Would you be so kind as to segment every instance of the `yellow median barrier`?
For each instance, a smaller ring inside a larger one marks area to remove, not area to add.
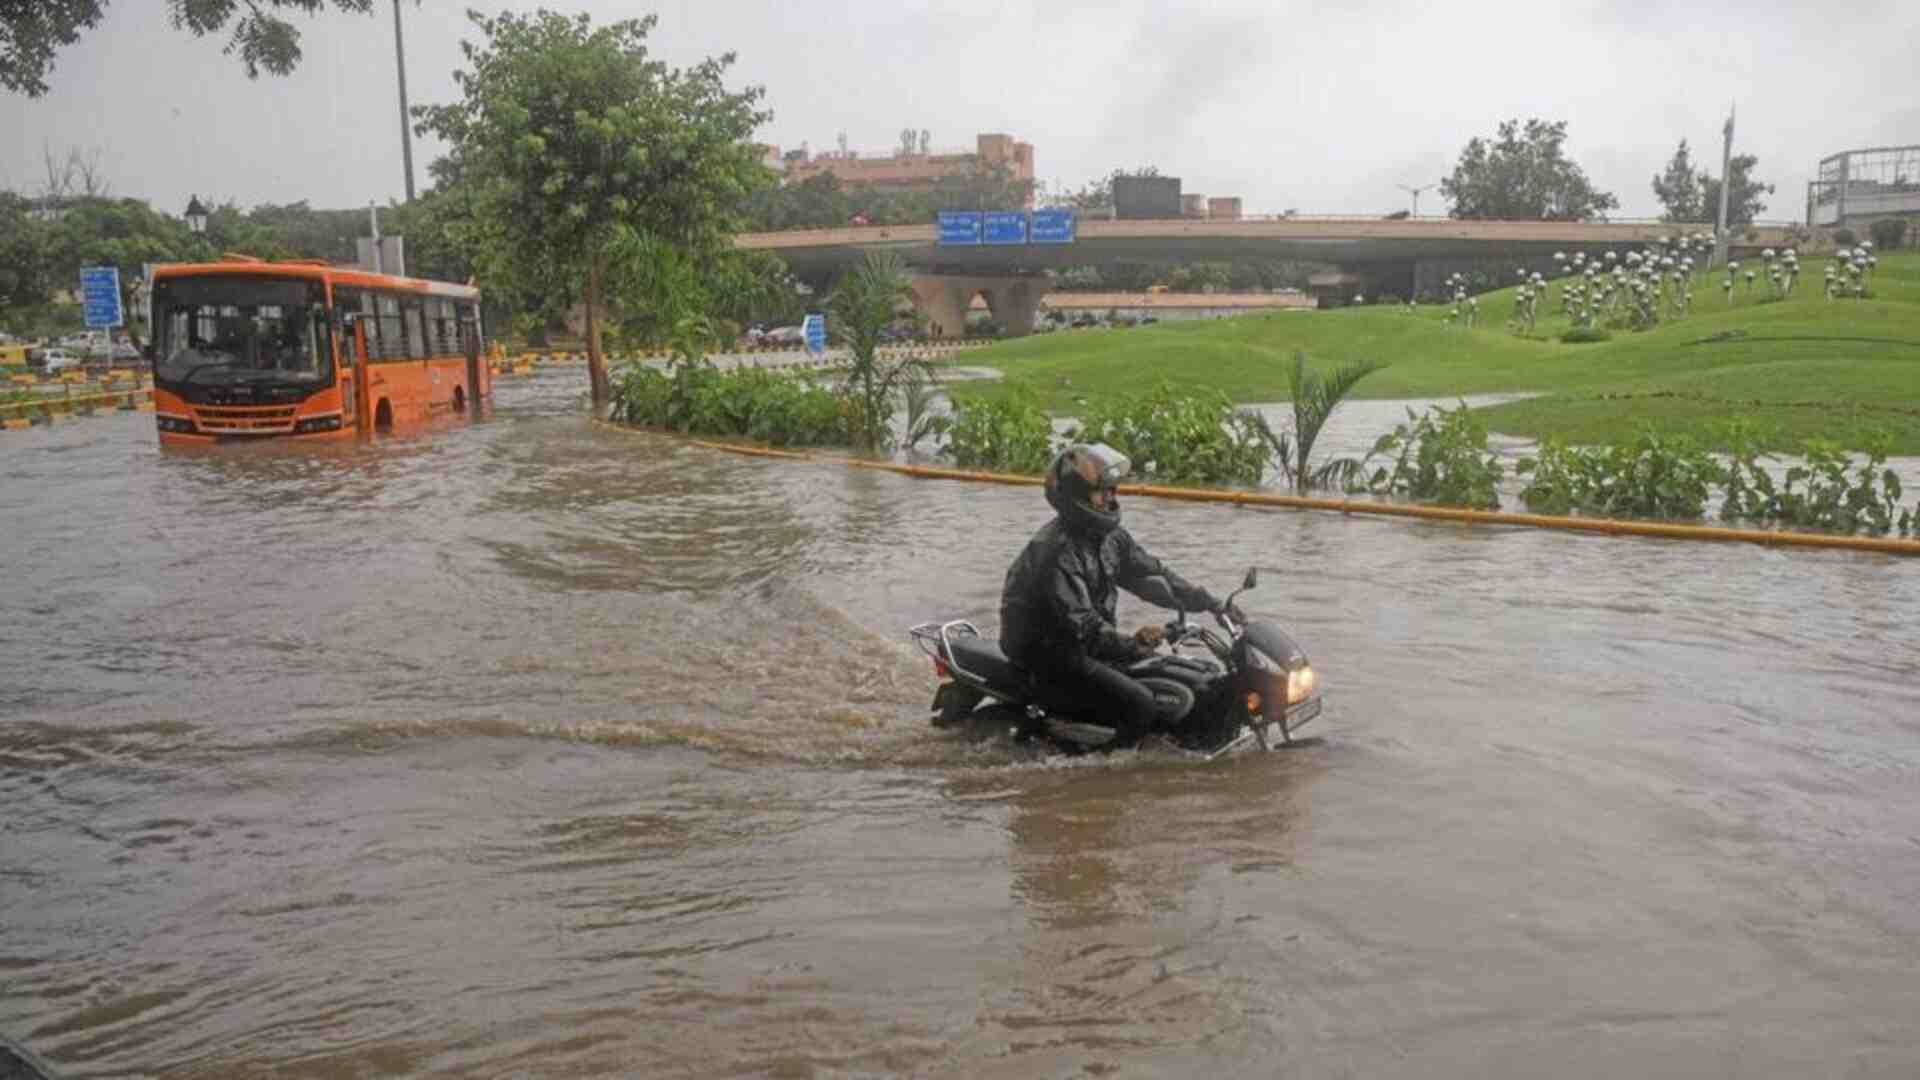
[[[1498,511],[1488,511],[1263,492],[1125,484],[1118,489],[1121,494],[1186,501],[1337,512],[1346,515],[1364,515],[1446,521],[1472,525],[1500,525],[1587,533],[1610,536],[1749,543],[1771,546],[1844,550],[1920,557],[1920,540],[1882,537],[1745,529],[1616,519],[1572,517]],[[834,455],[689,439],[690,445],[735,454],[886,471],[919,478],[1038,487],[1041,477],[915,465]],[[637,430],[604,421],[595,422],[627,432]]]

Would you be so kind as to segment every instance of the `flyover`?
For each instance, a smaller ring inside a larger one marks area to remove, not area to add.
[[[1491,259],[1536,261],[1558,252],[1642,245],[1703,227],[1645,222],[1472,221],[1448,219],[1312,218],[1291,217],[1220,220],[1079,220],[1073,243],[940,246],[935,225],[854,226],[739,234],[735,246],[779,254],[800,279],[823,285],[876,249],[896,252],[913,274],[916,304],[943,332],[958,334],[973,295],[984,295],[996,319],[1015,334],[1030,331],[1040,299],[1049,289],[1045,271],[1092,263],[1284,258],[1332,264],[1372,281],[1398,284],[1397,295],[1410,295],[1446,263]],[[1734,256],[1795,243],[1796,226],[1770,224],[1736,228],[1731,241]]]

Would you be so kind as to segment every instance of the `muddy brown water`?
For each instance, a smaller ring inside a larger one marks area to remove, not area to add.
[[[1202,764],[1142,755],[1070,762],[937,736],[924,722],[934,676],[903,630],[942,615],[993,622],[1002,569],[1046,514],[1037,493],[740,458],[588,425],[574,410],[578,371],[503,386],[498,414],[473,426],[335,450],[160,453],[145,414],[11,433],[0,450],[0,1030],[72,1076],[700,1075],[1911,1076],[1920,1070],[1920,646],[1916,566],[1890,558],[1500,530],[1129,500],[1126,520],[1148,546],[1200,581],[1227,587],[1252,563],[1266,573],[1248,607],[1281,619],[1314,657],[1329,701],[1316,748]]]

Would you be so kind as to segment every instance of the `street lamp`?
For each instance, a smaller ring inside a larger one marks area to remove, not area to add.
[[[191,199],[185,211],[185,220],[191,232],[197,235],[204,235],[208,221],[208,210],[198,199],[196,194]]]

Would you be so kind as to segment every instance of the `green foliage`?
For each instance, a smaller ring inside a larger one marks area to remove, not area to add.
[[[1899,248],[1904,243],[1909,227],[1908,219],[1895,217],[1876,220],[1870,227],[1871,239],[1876,248],[1889,251]]]
[[[1842,227],[1835,230],[1832,235],[1835,244],[1840,247],[1851,247],[1857,243],[1857,236],[1850,228]]]
[[[906,428],[900,448],[911,451],[917,448],[920,442],[945,434],[951,424],[948,417],[934,414],[933,403],[943,395],[936,377],[929,370],[914,369],[909,371],[901,388],[901,401]]]
[[[257,78],[262,68],[276,75],[288,75],[302,59],[298,29],[277,12],[319,13],[330,6],[345,12],[370,13],[374,0],[249,0],[243,11],[234,0],[169,0],[167,7],[173,26],[203,37],[233,24],[225,52],[238,53],[250,78]],[[106,0],[60,0],[56,2],[0,3],[0,87],[36,98],[47,93],[46,77],[52,67],[55,52],[76,42],[83,31],[93,29],[105,14]]]
[[[1733,179],[1728,198],[1728,226],[1752,223],[1766,208],[1764,196],[1772,194],[1775,189],[1773,185],[1752,180],[1751,173],[1757,163],[1756,155],[1734,155],[1729,164]],[[1720,196],[1721,180],[1703,171],[1700,175],[1702,209],[1699,221],[1717,221]]]
[[[779,446],[845,445],[849,434],[843,401],[830,391],[798,377],[756,368],[740,368],[723,372],[706,363],[676,364],[670,374],[638,363],[625,366],[615,384],[609,415],[615,422],[687,433],[747,438]]]
[[[1346,486],[1360,473],[1361,461],[1350,458],[1339,458],[1314,469],[1311,456],[1321,430],[1347,395],[1365,377],[1389,365],[1373,360],[1362,360],[1343,365],[1326,378],[1306,369],[1304,353],[1295,352],[1289,375],[1289,394],[1294,423],[1289,431],[1276,434],[1261,420],[1256,421],[1281,475],[1289,480],[1298,492],[1320,487]]]
[[[1494,142],[1475,137],[1465,147],[1451,175],[1440,183],[1442,195],[1453,203],[1452,217],[1466,219],[1586,221],[1619,207],[1617,197],[1594,188],[1580,167],[1563,154],[1567,123],[1528,119],[1523,126],[1516,120],[1502,121]]]
[[[1722,516],[1730,520],[1747,520],[1846,533],[1863,531],[1875,534],[1911,530],[1914,515],[1898,508],[1904,490],[1896,472],[1883,466],[1892,440],[1884,436],[1874,439],[1862,460],[1856,463],[1838,444],[1820,438],[1805,441],[1803,463],[1786,468],[1783,482],[1777,487],[1769,470],[1759,463],[1771,457],[1755,452],[1756,440],[1744,430],[1732,436],[1740,441],[1728,469]]]
[[[1516,470],[1531,477],[1519,496],[1531,511],[1556,514],[1578,513],[1612,517],[1675,519],[1698,518],[1703,512],[1713,485],[1721,480],[1724,472],[1712,457],[1685,438],[1664,438],[1647,429],[1631,442],[1616,446],[1570,447],[1554,438],[1542,443],[1537,457],[1522,458]]]
[[[891,251],[874,251],[857,267],[842,278],[830,299],[829,327],[836,340],[849,350],[847,376],[849,392],[858,403],[862,426],[857,433],[859,445],[870,453],[889,444],[891,405],[899,389],[915,374],[931,377],[925,361],[916,358],[884,359],[878,354],[883,332],[899,317],[903,308],[911,309],[911,285],[898,259]]]
[[[1664,208],[1662,220],[1670,222],[1696,222],[1708,220],[1708,215],[1704,214],[1700,186],[1700,178],[1695,172],[1687,139],[1682,139],[1662,175],[1653,178],[1652,190]]]
[[[1595,343],[1607,341],[1612,338],[1612,334],[1606,329],[1589,326],[1577,326],[1569,329],[1560,336],[1559,340],[1565,343],[1572,344]]]
[[[1164,382],[1152,393],[1140,398],[1090,404],[1073,441],[1105,443],[1128,455],[1139,479],[1171,484],[1223,484],[1258,485],[1268,463],[1269,447],[1263,434],[1265,427],[1255,413],[1237,410],[1226,396],[1214,390],[1183,394]]]
[[[947,433],[947,449],[957,467],[1034,474],[1044,471],[1054,452],[1054,436],[1050,420],[1030,398],[1019,395],[999,398],[956,402]]]
[[[729,91],[724,81],[732,53],[679,70],[651,57],[645,40],[657,21],[653,16],[594,27],[590,18],[541,11],[533,15],[469,13],[483,40],[461,45],[468,68],[455,74],[462,98],[455,103],[415,109],[420,129],[447,142],[452,171],[471,192],[470,213],[462,237],[482,275],[558,309],[583,297],[592,324],[607,298],[650,310],[678,308],[668,327],[688,310],[704,310],[705,296],[689,300],[684,293],[709,282],[716,265],[735,256],[729,235],[738,222],[732,210],[769,178],[749,138],[769,114],[756,108],[763,90]],[[605,400],[608,389],[597,333],[587,341],[595,401]]]
[[[1365,485],[1374,493],[1390,493],[1452,506],[1497,510],[1499,503],[1497,487],[1504,471],[1498,456],[1487,450],[1487,431],[1463,401],[1456,410],[1437,406],[1419,415],[1408,409],[1409,424],[1397,425],[1394,431],[1380,437],[1368,456],[1398,452],[1391,470],[1380,466]]]

